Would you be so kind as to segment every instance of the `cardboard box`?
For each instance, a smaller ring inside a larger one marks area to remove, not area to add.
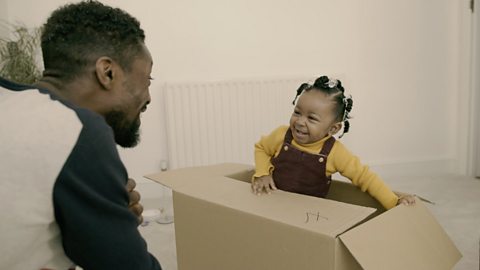
[[[398,206],[386,212],[376,201],[349,183],[337,181],[332,182],[328,199],[317,198],[278,190],[269,195],[255,195],[251,192],[250,181],[253,171],[252,166],[240,164],[218,164],[220,165],[179,169],[146,176],[173,189],[173,196],[178,270],[198,269],[205,270],[256,270],[351,269],[417,269],[428,270],[451,269],[462,255],[423,203],[418,199],[415,206]]]

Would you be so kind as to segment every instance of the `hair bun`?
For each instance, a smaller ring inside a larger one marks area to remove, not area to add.
[[[338,83],[336,87],[337,87],[343,94],[345,90],[343,86],[342,85],[341,81],[339,80],[337,80]]]
[[[353,105],[353,98],[352,100],[351,96],[350,96],[346,98],[346,101],[345,108],[347,112],[351,112]]]
[[[326,76],[322,76],[318,78],[317,78],[314,83],[314,86],[317,88],[328,88],[327,83],[328,83],[330,79]]]
[[[308,89],[312,87],[310,84],[306,83],[302,83],[299,87],[296,92],[296,95],[292,103],[294,106],[296,101],[297,98],[303,91]]]

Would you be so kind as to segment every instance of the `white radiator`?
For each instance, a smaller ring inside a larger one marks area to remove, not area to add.
[[[167,83],[163,85],[166,114],[166,128],[168,148],[168,159],[170,169],[227,162],[234,162],[254,165],[254,145],[262,135],[266,135],[276,127],[283,124],[288,125],[289,119],[293,109],[292,101],[300,84],[307,80],[304,78],[282,78],[284,79],[248,80],[237,80],[214,82],[190,83]]]

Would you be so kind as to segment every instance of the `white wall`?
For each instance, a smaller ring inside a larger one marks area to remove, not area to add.
[[[122,155],[132,175],[138,178],[143,174],[158,171],[161,159],[166,159],[166,144],[160,87],[163,81],[207,81],[237,78],[295,76],[317,76],[323,74],[338,76],[355,99],[351,132],[342,139],[357,154],[380,170],[391,165],[421,162],[435,165],[427,168],[448,170],[460,167],[464,134],[459,134],[458,129],[465,113],[459,107],[464,97],[459,95],[467,87],[459,83],[461,69],[465,64],[461,54],[463,22],[460,17],[467,1],[435,0],[335,0],[303,0],[294,2],[285,0],[249,0],[235,1],[213,0],[144,1],[111,0],[102,2],[123,8],[140,20],[147,34],[147,43],[154,58],[154,81],[151,88],[153,102],[142,121],[143,141],[136,149],[122,151]],[[56,0],[35,1],[27,0],[4,0],[9,6],[8,19],[21,21],[29,25],[38,25],[46,19],[50,11],[68,1]]]
[[[7,2],[3,0],[0,0],[0,21],[7,21],[8,19],[8,9]],[[0,27],[0,37],[3,37],[7,35],[7,29],[4,27]]]
[[[473,58],[472,81],[473,85],[472,90],[474,94],[472,100],[477,105],[472,108],[472,113],[474,117],[472,117],[472,125],[475,129],[473,137],[478,139],[480,136],[480,109],[478,104],[480,104],[480,12],[478,12],[478,6],[477,11],[474,16],[472,23],[474,31],[474,41],[473,46],[474,50],[473,53],[474,57]],[[473,144],[477,147],[474,151],[472,161],[472,169],[476,177],[480,177],[480,143],[477,139]]]

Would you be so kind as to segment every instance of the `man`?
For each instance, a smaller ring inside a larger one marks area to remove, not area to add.
[[[41,41],[45,69],[43,77],[34,87],[19,85],[0,79],[0,147],[2,155],[0,166],[0,195],[3,220],[0,225],[0,269],[67,269],[76,265],[86,270],[95,269],[160,269],[159,263],[147,250],[146,244],[138,230],[138,219],[129,209],[129,194],[126,188],[128,177],[127,172],[119,157],[115,143],[125,147],[134,147],[139,141],[140,115],[150,102],[149,87],[151,78],[152,58],[144,43],[144,33],[138,21],[122,10],[109,7],[95,1],[87,1],[62,7],[53,12],[44,26]],[[129,182],[129,192],[133,189]]]

